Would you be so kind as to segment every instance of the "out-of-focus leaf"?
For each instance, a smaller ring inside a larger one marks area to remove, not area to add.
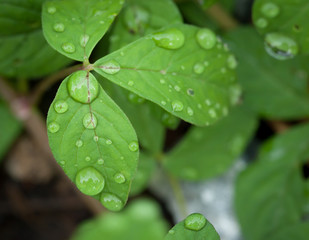
[[[127,240],[131,239],[138,240],[162,240],[168,229],[167,223],[162,219],[159,207],[155,202],[145,199],[137,200],[130,204],[125,210],[120,213],[106,213],[95,219],[86,222],[81,225],[74,234],[71,240],[100,240],[104,239],[109,240]]]
[[[206,9],[208,8],[216,2],[219,0],[195,0],[203,7],[201,8]]]
[[[303,215],[303,207],[305,203],[305,183],[302,177],[301,170],[302,160],[309,158],[309,125],[305,124],[296,127],[268,141],[263,145],[257,160],[243,172],[239,176],[236,186],[236,198],[235,202],[237,215],[246,239],[249,240],[261,240],[267,238],[281,229],[300,223]]]
[[[294,225],[281,229],[278,230],[278,233],[270,237],[267,238],[270,240],[292,240],[290,239],[297,240],[307,240],[309,235],[309,223],[307,222],[303,222],[305,223],[301,223]]]
[[[226,36],[229,41],[229,45],[238,58],[239,64],[237,68],[238,77],[243,89],[245,101],[250,107],[264,117],[272,119],[295,119],[309,116],[309,103],[308,82],[307,75],[299,59],[279,62],[268,55],[263,49],[264,43],[254,31],[252,28],[241,28],[231,32]],[[309,61],[305,57],[302,62]]]
[[[244,150],[252,136],[257,126],[257,120],[254,114],[248,111],[243,107],[238,107],[233,109],[229,115],[212,126],[202,128],[200,127],[192,127],[180,143],[168,154],[164,160],[164,167],[171,173],[179,178],[189,180],[196,180],[208,178],[216,176],[226,171]]]

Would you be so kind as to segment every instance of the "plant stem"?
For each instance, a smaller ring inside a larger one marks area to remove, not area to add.
[[[30,101],[32,105],[37,105],[37,104],[41,99],[43,95],[46,91],[48,89],[53,85],[59,81],[63,79],[72,73],[78,70],[81,70],[82,68],[82,64],[78,64],[61,70],[53,74],[42,80],[34,90],[31,95],[32,97]]]

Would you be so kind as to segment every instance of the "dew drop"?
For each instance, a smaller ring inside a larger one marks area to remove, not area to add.
[[[89,35],[85,34],[81,36],[80,39],[80,45],[83,47],[85,47],[87,44],[89,40]]]
[[[193,71],[197,74],[202,74],[204,71],[205,70],[205,66],[204,65],[200,63],[196,63],[193,67]]]
[[[195,93],[193,89],[189,88],[188,90],[187,88],[187,94],[190,96],[194,96]]]
[[[85,156],[85,161],[88,162],[92,159],[88,156],[86,158]]]
[[[128,100],[132,103],[137,104],[141,104],[145,102],[145,99],[138,96],[137,94],[130,92],[128,95]]]
[[[119,184],[121,184],[125,183],[126,180],[124,175],[121,173],[116,173],[114,176],[114,181]]]
[[[272,18],[277,17],[280,12],[280,8],[275,4],[271,2],[269,2],[264,4],[263,4],[261,8],[261,12],[267,17]]]
[[[154,33],[152,36],[152,38],[157,46],[162,48],[169,49],[178,49],[183,46],[185,41],[185,37],[183,33],[179,30],[175,28],[171,28],[161,32]]]
[[[189,116],[193,116],[194,115],[194,111],[189,107],[187,108],[187,112]]]
[[[138,5],[130,5],[125,9],[124,16],[124,21],[130,32],[135,33],[144,32],[146,28],[147,28],[149,24],[150,16],[149,12],[145,9],[141,7]]]
[[[298,46],[296,42],[292,39],[281,34],[277,33],[270,33],[265,36],[265,48],[268,54],[275,58],[279,60],[284,60],[292,58],[298,53]]]
[[[165,84],[165,80],[164,79],[160,79],[160,83],[163,84]]]
[[[50,14],[52,14],[56,13],[57,10],[56,9],[54,6],[51,6],[47,8],[47,12]]]
[[[97,142],[99,141],[99,137],[95,135],[93,138],[94,141]]]
[[[111,145],[112,144],[112,140],[108,139],[107,138],[106,143],[107,145]]]
[[[77,140],[75,144],[77,148],[78,147],[79,148],[83,146],[83,141],[81,140]]]
[[[98,95],[99,91],[99,85],[97,81],[94,76],[90,73],[88,75],[87,71],[86,71],[81,70],[74,73],[70,76],[68,81],[67,84],[68,91],[71,97],[75,100],[82,103],[89,103],[93,101]]]
[[[236,105],[238,102],[240,98],[242,91],[241,86],[237,84],[232,85],[229,89],[230,99],[231,106],[232,105]]]
[[[54,105],[54,110],[58,113],[64,113],[68,110],[68,106],[67,102],[62,100],[59,100],[55,102]]]
[[[205,102],[206,105],[209,106],[211,105],[211,101],[208,99],[206,99]]]
[[[162,100],[161,103],[164,107],[166,105],[166,101]]]
[[[52,122],[48,124],[48,131],[51,133],[55,133],[59,131],[60,127],[60,125],[56,122]]]
[[[206,224],[207,222],[206,218],[201,214],[199,213],[195,213],[191,214],[186,218],[184,223],[185,227],[186,228],[190,230],[197,231],[201,230]]]
[[[65,165],[65,161],[60,161],[60,164]]]
[[[176,100],[172,102],[172,107],[173,111],[178,112],[182,111],[183,109],[183,103],[180,101]]]
[[[139,149],[139,146],[137,142],[136,141],[132,141],[129,145],[128,148],[129,146],[130,151],[135,152]]]
[[[104,160],[101,158],[97,160],[97,164],[102,165],[104,164]]]
[[[120,67],[119,63],[113,60],[106,62],[102,64],[101,63],[99,67],[102,69],[103,73],[104,72],[108,74],[115,74],[119,72],[120,71]]]
[[[174,87],[175,91],[179,92],[181,89],[178,85],[175,85]]]
[[[83,124],[86,129],[95,129],[97,125],[97,120],[96,116],[92,113],[87,113],[86,115],[85,113],[83,120]]]
[[[74,53],[76,49],[74,44],[69,42],[65,43],[62,45],[63,52],[64,51],[67,53]]]
[[[56,25],[55,23],[53,27],[54,31],[61,33],[59,32],[64,32],[65,28],[64,24],[62,23],[56,23]]]
[[[172,229],[168,231],[169,234],[174,235],[175,234],[175,230]]]
[[[134,85],[134,81],[130,81],[132,80],[128,81],[128,86],[133,86]]]
[[[231,69],[235,69],[237,67],[237,63],[238,64],[236,59],[234,55],[229,55],[229,57],[227,59],[227,66]]]
[[[255,25],[260,28],[266,28],[268,25],[268,21],[264,18],[260,18],[255,21]]]
[[[77,188],[83,193],[91,196],[95,195],[99,193],[103,190],[105,184],[105,180],[104,178],[99,171],[92,167],[86,167],[79,171],[76,176],[75,181]]]
[[[209,112],[210,117],[215,118],[217,117],[217,114],[215,110],[213,109],[209,109],[208,114]]]
[[[102,193],[100,197],[100,201],[104,207],[105,207],[109,210],[114,211],[120,211],[124,206],[124,204],[121,199],[117,196],[111,193]]]
[[[198,43],[202,48],[207,49],[205,50],[211,49],[216,45],[217,41],[216,35],[215,34],[212,30],[204,28],[199,30],[196,35],[196,39]]]

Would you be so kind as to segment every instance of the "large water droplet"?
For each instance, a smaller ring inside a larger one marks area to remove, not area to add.
[[[64,32],[65,28],[64,24],[62,23],[56,23],[56,25],[55,23],[53,27],[54,31],[59,32]]]
[[[75,182],[78,189],[83,193],[91,196],[95,195],[99,193],[103,190],[105,184],[105,180],[104,178],[99,171],[92,167],[86,167],[78,172],[76,176]]]
[[[199,213],[195,213],[191,214],[186,218],[184,223],[185,227],[186,228],[190,230],[197,231],[201,230],[206,224],[207,222],[206,218],[201,214]]]
[[[193,89],[189,88],[188,90],[187,88],[187,94],[191,96],[194,96],[195,93]]]
[[[68,110],[68,106],[67,102],[62,100],[59,100],[55,102],[54,105],[54,110],[58,113],[64,113]]]
[[[117,173],[114,175],[114,179],[116,183],[121,184],[125,183],[126,179],[124,175],[121,173]]]
[[[131,33],[133,33],[144,32],[146,27],[148,27],[148,23],[150,19],[150,15],[148,11],[145,9],[137,5],[130,5],[125,9],[124,18],[125,21],[124,21],[126,25],[129,29]]]
[[[114,211],[120,211],[124,206],[124,204],[121,199],[117,196],[111,193],[102,193],[100,199],[100,201],[103,205],[105,207],[109,210]]]
[[[81,36],[80,39],[80,45],[83,47],[85,47],[89,40],[89,35],[85,34]]]
[[[130,151],[134,152],[138,150],[139,147],[138,142],[134,141],[133,141],[129,144],[128,148],[129,146]]]
[[[268,25],[268,21],[264,18],[260,18],[255,21],[255,25],[260,28],[266,28]]]
[[[178,112],[182,111],[184,106],[183,107],[183,103],[180,101],[176,100],[172,102],[172,107],[173,111]]]
[[[197,74],[202,74],[204,72],[205,68],[205,66],[201,63],[196,63],[193,67],[193,71]]]
[[[292,39],[281,34],[277,33],[270,33],[265,36],[265,48],[268,54],[275,58],[279,60],[284,60],[292,58],[298,53],[298,46],[296,42]]]
[[[48,124],[48,131],[51,133],[55,133],[59,131],[60,127],[60,125],[56,122],[52,122]]]
[[[159,32],[153,34],[152,38],[157,46],[162,48],[169,49],[177,49],[183,46],[185,41],[185,37],[183,33],[179,30],[175,28],[172,28]]]
[[[119,63],[113,60],[106,62],[102,64],[100,64],[99,68],[101,68],[103,72],[107,73],[108,74],[115,74],[120,71],[120,67]]]
[[[89,113],[85,114],[85,115],[83,119],[83,124],[85,128],[90,129],[95,129],[97,125],[97,120],[96,116],[92,113]]]
[[[196,37],[196,39],[199,45],[203,48],[207,50],[212,48],[216,45],[217,41],[216,35],[215,34],[212,30],[208,29],[204,28],[206,29],[201,29],[197,32]]]
[[[187,112],[189,116],[193,116],[194,115],[194,111],[191,109],[193,108],[187,107]]]
[[[275,4],[271,2],[269,2],[264,4],[263,4],[261,8],[261,12],[267,17],[272,18],[277,17],[280,12],[280,8]]]
[[[75,145],[77,145],[75,146],[79,148],[83,146],[83,141],[81,140],[77,140]]]
[[[56,9],[54,6],[51,6],[47,8],[47,12],[50,14],[52,14],[56,13],[57,10]]]
[[[68,43],[64,43],[62,46],[63,51],[65,51],[67,53],[74,53],[76,49],[74,44],[72,43],[66,42]]]
[[[234,55],[230,55],[227,59],[227,64],[230,69],[234,69],[237,67],[237,63],[238,64],[236,59]]]
[[[68,81],[67,84],[68,91],[71,97],[75,100],[82,103],[89,103],[93,101],[98,95],[99,91],[99,85],[97,81],[94,76],[90,73],[88,75],[87,71],[82,71],[82,70],[74,73],[70,76]]]

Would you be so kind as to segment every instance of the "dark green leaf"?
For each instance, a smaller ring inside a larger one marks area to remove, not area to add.
[[[101,39],[120,10],[124,1],[122,0],[103,0],[99,1],[95,0],[68,0],[64,1],[56,1],[46,2],[43,6],[42,14],[43,30],[45,38],[51,46],[59,52],[68,57],[75,60],[83,61],[88,59],[93,49],[100,39]]]
[[[49,144],[56,159],[69,177],[83,193],[90,195],[100,200],[104,206],[111,210],[120,210],[124,205],[127,200],[131,183],[137,167],[138,145],[134,130],[124,113],[119,108],[107,95],[92,74],[85,71],[78,71],[69,76],[63,81],[51,106],[49,111],[47,120],[49,133]]]
[[[274,240],[292,240],[290,239],[297,240],[307,240],[309,235],[309,223],[307,222],[303,222],[305,223],[301,223],[284,228],[279,230],[278,233],[267,239]]]
[[[234,73],[234,69],[236,66],[236,61],[225,46],[216,37],[209,29],[200,29],[189,25],[177,24],[164,29],[159,32],[146,36],[111,54],[97,61],[94,65],[95,70],[104,77],[144,98],[154,102],[169,112],[191,123],[202,126],[211,124],[227,113],[229,105],[237,101],[239,94],[239,90]],[[217,104],[220,106],[218,110],[213,106]]]
[[[121,213],[106,213],[96,219],[91,220],[82,224],[74,234],[71,240],[100,240],[104,239],[109,240],[130,240],[128,239],[137,240],[162,240],[167,230],[167,223],[162,219],[159,207],[156,203],[146,199],[141,199],[133,202]]]
[[[299,63],[297,59],[281,62],[279,62],[268,55],[263,49],[264,44],[252,28],[241,28],[227,34],[227,37],[230,41],[230,46],[237,56],[239,63],[237,70],[239,80],[243,88],[246,104],[264,117],[275,119],[296,119],[300,117],[305,117],[309,115],[309,95],[307,90],[308,82],[307,76],[303,68]],[[308,60],[304,59],[306,63]]]
[[[206,9],[208,8],[216,2],[218,1],[216,0],[195,0],[204,8],[202,9]]]
[[[309,125],[305,124],[294,128],[266,142],[262,147],[257,161],[250,166],[239,176],[236,186],[236,210],[242,229],[247,240],[263,240],[279,230],[301,222],[305,196],[305,187],[301,172],[302,161],[309,157],[309,148],[308,150],[309,141],[308,137],[309,133]]]
[[[167,235],[166,234],[165,240],[201,240],[205,239],[210,240],[220,240],[220,237],[213,226],[212,225],[204,216],[198,213],[192,213],[194,214],[189,215],[186,219],[180,222],[171,229]]]
[[[309,43],[308,39],[309,31],[308,19],[309,13],[309,2],[306,0],[255,0],[253,8],[253,20],[259,32],[265,36],[265,46],[267,51],[276,58],[282,60],[294,57],[298,53],[302,53],[309,54]]]
[[[4,103],[0,101],[0,126],[1,130],[0,139],[0,161],[2,158],[6,153],[10,147],[12,143],[16,138],[20,132],[21,128],[21,126],[20,122],[16,120],[11,113],[9,109]]]
[[[216,176],[226,171],[244,150],[252,136],[257,125],[257,120],[253,114],[244,109],[244,107],[238,107],[233,109],[229,115],[212,126],[202,128],[200,127],[192,127],[182,141],[168,154],[164,160],[164,166],[167,170],[169,172],[181,179],[196,180],[208,178]]]

